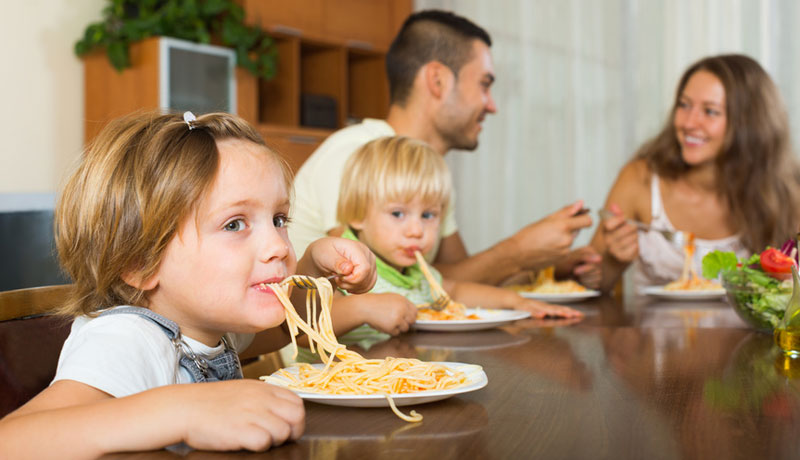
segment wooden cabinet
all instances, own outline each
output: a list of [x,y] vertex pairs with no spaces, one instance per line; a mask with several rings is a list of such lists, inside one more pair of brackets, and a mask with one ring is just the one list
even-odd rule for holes
[[[276,77],[268,81],[258,79],[241,68],[236,69],[237,99],[237,113],[256,126],[269,143],[286,156],[295,170],[333,130],[310,127],[302,125],[301,101],[304,94],[323,96],[335,101],[335,122],[337,129],[365,117],[384,118],[389,106],[389,93],[384,64],[385,54],[399,27],[412,10],[412,0],[242,0],[248,22],[265,28],[275,38],[278,56]],[[109,120],[137,110],[151,110],[159,107],[158,68],[158,38],[151,38],[133,45],[130,50],[132,67],[120,73],[112,68],[103,52],[97,52],[84,58],[85,78],[85,139],[88,143]]]
[[408,0],[297,0],[289,2],[281,0],[243,0],[249,23],[257,24],[271,32],[276,41],[278,52],[278,72],[273,80],[259,82],[257,86],[258,114],[258,126],[266,138],[275,137],[274,143],[294,167],[298,167],[332,130],[303,126],[301,101],[304,94],[327,96],[336,102],[336,127],[340,128],[367,117],[385,118],[389,104],[389,90],[385,70],[385,54],[402,23],[412,10],[412,2]]

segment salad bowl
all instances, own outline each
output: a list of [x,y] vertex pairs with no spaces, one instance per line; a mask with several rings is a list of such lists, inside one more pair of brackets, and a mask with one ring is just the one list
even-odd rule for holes
[[791,267],[797,265],[797,252],[795,246],[789,247],[785,245],[788,250],[768,248],[759,254],[755,254],[747,259],[739,259],[731,252],[712,251],[703,258],[703,276],[709,279],[720,278],[726,293],[726,298],[738,315],[748,324],[760,331],[771,333],[783,317],[792,295]]
[[790,280],[781,281],[767,276],[758,276],[738,268],[737,270],[729,270],[722,273],[722,284],[725,289],[728,302],[741,319],[754,328],[762,332],[771,333],[782,318],[792,294],[792,285]]

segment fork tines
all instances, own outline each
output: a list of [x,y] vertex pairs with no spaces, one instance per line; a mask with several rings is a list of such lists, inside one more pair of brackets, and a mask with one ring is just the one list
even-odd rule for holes
[[292,285],[301,289],[316,289],[317,287],[315,283],[311,281],[309,277],[302,275],[294,275],[287,281]]
[[435,299],[434,300],[431,304],[431,308],[437,311],[439,311],[443,310],[448,306],[451,301],[449,297],[447,296],[442,296]]

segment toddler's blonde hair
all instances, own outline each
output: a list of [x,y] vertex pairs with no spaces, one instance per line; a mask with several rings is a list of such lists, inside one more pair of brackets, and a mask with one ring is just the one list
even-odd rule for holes
[[263,146],[282,173],[288,191],[292,180],[290,167],[278,154],[267,148],[263,139],[254,128],[241,118],[226,113],[214,113],[196,117],[191,130],[180,114],[137,113],[114,121],[107,125],[86,150],[63,190],[56,205],[54,226],[56,245],[62,267],[75,284],[72,295],[56,313],[71,316],[90,314],[100,309],[122,304],[146,306],[145,292],[127,284],[121,277],[134,272],[136,279],[146,280],[157,272],[164,250],[184,221],[209,189],[217,174],[219,163],[218,141],[229,139],[245,140]]
[[347,160],[342,178],[337,208],[337,220],[345,226],[365,218],[370,207],[392,201],[407,202],[419,197],[425,203],[441,204],[443,213],[449,204],[452,186],[452,179],[448,168],[441,154],[432,149],[427,143],[404,136],[395,136],[376,139],[364,145]]

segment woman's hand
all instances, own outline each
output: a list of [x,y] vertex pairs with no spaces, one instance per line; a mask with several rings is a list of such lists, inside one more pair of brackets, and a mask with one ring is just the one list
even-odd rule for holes
[[341,288],[353,293],[361,293],[368,292],[374,285],[377,278],[374,255],[367,246],[359,242],[342,238],[326,237],[315,241],[308,247],[303,257],[298,263],[298,273],[314,276],[328,276],[335,275],[334,281]]
[[604,220],[601,224],[601,235],[604,241],[607,253],[619,262],[626,264],[633,262],[638,256],[638,231],[635,226],[627,222],[619,206],[615,204],[611,204],[608,208],[615,216]]

